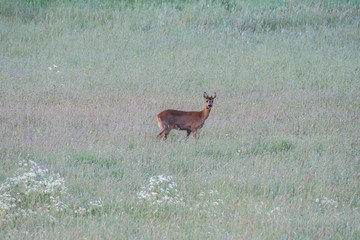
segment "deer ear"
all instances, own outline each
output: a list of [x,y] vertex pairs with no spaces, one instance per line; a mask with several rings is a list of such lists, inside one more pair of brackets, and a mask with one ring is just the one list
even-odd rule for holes
[[205,91],[203,97],[206,98],[208,98],[208,95]]
[[216,92],[214,92],[214,95],[213,93],[212,98],[216,98]]

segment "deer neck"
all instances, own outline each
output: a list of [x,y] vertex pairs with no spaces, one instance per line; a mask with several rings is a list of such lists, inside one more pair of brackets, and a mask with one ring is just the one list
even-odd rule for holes
[[205,107],[202,112],[202,117],[204,121],[207,119],[211,111],[211,108],[209,108]]

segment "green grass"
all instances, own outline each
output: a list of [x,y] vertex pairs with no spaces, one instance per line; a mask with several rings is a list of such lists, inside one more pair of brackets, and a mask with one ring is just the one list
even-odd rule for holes
[[[41,167],[64,179],[69,197],[60,199],[69,207],[63,211],[45,211],[41,208],[42,200],[48,204],[50,195],[35,194],[11,211],[19,211],[25,205],[38,214],[16,216],[8,221],[9,212],[0,209],[0,239],[259,239],[360,239],[360,233],[360,73],[360,6],[358,1],[115,1],[20,1],[0,0],[0,185],[18,174],[18,161],[31,158]],[[185,132],[172,131],[167,142],[156,142],[156,135],[160,132],[155,117],[163,109],[200,110],[204,107],[203,91],[218,93],[212,111],[196,142],[191,138],[185,143]],[[183,204],[153,204],[138,199],[138,193],[149,184],[150,178],[159,175],[172,176]],[[101,201],[101,207],[93,206],[94,201]]]

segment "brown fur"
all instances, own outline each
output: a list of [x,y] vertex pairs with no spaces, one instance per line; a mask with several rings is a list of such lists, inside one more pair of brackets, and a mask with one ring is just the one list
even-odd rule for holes
[[157,139],[164,138],[165,141],[168,135],[172,129],[181,130],[185,130],[187,133],[185,140],[187,140],[191,132],[195,139],[197,130],[203,127],[205,121],[208,117],[210,113],[214,98],[216,98],[216,93],[210,97],[204,92],[204,97],[206,100],[205,108],[201,111],[182,111],[169,109],[163,111],[157,115],[158,126],[163,130],[157,135]]

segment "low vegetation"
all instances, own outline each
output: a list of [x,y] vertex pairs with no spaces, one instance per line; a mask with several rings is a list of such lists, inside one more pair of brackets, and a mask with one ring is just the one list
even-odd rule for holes
[[[270,0],[178,1],[127,1],[83,0],[74,1],[26,0],[0,0],[0,239],[286,239],[360,239],[360,66],[360,6],[358,1],[274,1]],[[204,91],[218,93],[212,111],[196,141],[192,138],[185,144],[185,132],[172,131],[166,142],[155,140],[159,130],[155,115],[165,109],[202,110],[205,103],[202,96]]]

